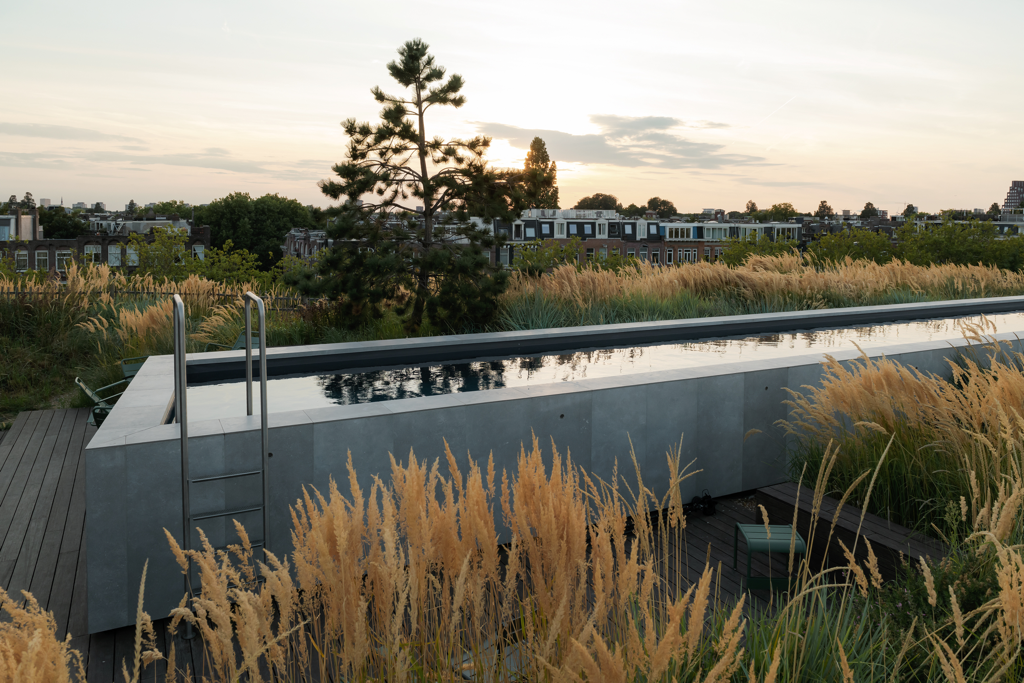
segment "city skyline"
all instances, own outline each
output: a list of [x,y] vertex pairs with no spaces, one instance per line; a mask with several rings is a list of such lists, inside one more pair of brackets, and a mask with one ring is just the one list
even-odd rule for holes
[[173,12],[119,2],[26,4],[0,9],[5,25],[46,27],[10,34],[6,96],[0,103],[0,192],[109,206],[175,199],[201,205],[231,192],[277,193],[322,207],[330,203],[315,186],[344,155],[343,118],[375,119],[378,108],[368,90],[397,91],[384,66],[404,40],[421,36],[442,65],[466,78],[466,106],[433,114],[428,134],[446,136],[491,135],[489,160],[497,166],[520,166],[532,137],[542,136],[559,168],[561,206],[596,192],[615,194],[624,205],[661,195],[686,213],[710,206],[738,211],[751,198],[761,207],[787,200],[806,213],[826,198],[835,210],[859,211],[867,201],[895,213],[909,202],[931,211],[947,208],[985,208],[1004,199],[1010,181],[1021,176],[1024,130],[1015,119],[1024,97],[1016,87],[1013,46],[992,31],[1024,20],[1024,6],[1009,2],[979,2],[968,7],[941,2],[829,4],[732,2],[708,7],[694,3],[596,4],[581,16],[576,5],[521,3],[514,8],[451,1],[397,4],[386,18],[372,8],[298,2],[283,13],[268,3],[179,4]]

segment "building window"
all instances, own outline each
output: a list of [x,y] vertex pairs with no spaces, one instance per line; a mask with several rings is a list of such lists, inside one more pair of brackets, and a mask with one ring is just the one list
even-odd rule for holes
[[525,238],[529,240],[536,239],[536,229],[533,227],[525,227]]
[[558,222],[560,223],[556,223],[555,230],[555,234],[556,238],[565,238],[566,234],[565,229],[565,223]]
[[621,253],[619,247],[613,247],[612,250],[612,255],[617,256]]
[[602,246],[599,251],[600,255],[602,259],[607,259],[608,255],[608,247],[606,246]]
[[593,235],[593,224],[584,224],[584,235],[589,236]]
[[108,265],[117,267],[121,266],[121,245],[117,244],[108,245]]
[[722,254],[723,250],[722,248],[716,248],[715,251],[715,259],[716,261],[720,259]]
[[607,236],[608,227],[606,223],[597,223],[597,237],[602,238],[608,237]]
[[49,271],[49,254],[48,250],[37,250],[35,253],[35,269],[39,271]]
[[684,260],[683,249],[679,249],[678,252],[678,261],[681,262]]
[[704,254],[704,258],[709,261],[710,259],[711,250],[710,247],[705,247]]
[[72,259],[72,254],[71,250],[56,250],[56,267],[59,272],[66,272],[68,265]]
[[651,253],[651,262],[656,265],[660,263],[660,250],[654,249]]
[[100,264],[101,248],[99,245],[85,245],[84,250],[84,263],[88,265]]
[[587,248],[586,251],[586,260],[588,261],[592,261],[594,257],[594,248]]
[[23,272],[28,270],[28,252],[24,250],[20,250],[15,252],[15,270],[18,272]]
[[192,253],[193,257],[201,261],[205,260],[205,246],[201,244],[197,244],[192,246]]
[[648,247],[645,245],[643,245],[640,250],[640,257],[641,261],[648,261]]
[[624,227],[624,234],[628,235],[632,235],[633,233],[633,228],[632,224],[626,224]]
[[647,234],[647,227],[645,223],[642,223],[637,225],[637,235],[638,239],[646,238]]
[[520,240],[522,239],[522,231],[523,227],[522,224],[515,224],[513,228],[513,239]]
[[127,246],[126,251],[127,262],[126,266],[139,266],[139,258],[138,251],[137,247],[131,246]]
[[509,254],[510,248],[503,248],[499,250],[499,257],[501,265],[505,266],[509,266]]
[[627,258],[635,258],[635,254],[634,247],[629,246],[631,247],[627,247]]
[[569,234],[572,235],[576,235],[577,233],[577,224],[573,223],[569,225]]
[[672,265],[673,261],[673,250],[671,249],[667,249],[666,252],[666,265]]

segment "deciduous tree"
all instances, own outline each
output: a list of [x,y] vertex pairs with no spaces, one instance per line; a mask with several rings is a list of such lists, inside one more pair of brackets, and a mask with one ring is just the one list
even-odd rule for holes
[[588,197],[585,197],[578,201],[574,208],[582,210],[613,210],[621,209],[621,205],[618,200],[614,195],[600,193],[596,193]]
[[557,181],[557,167],[555,162],[551,161],[544,140],[536,136],[531,143],[525,162],[523,185],[524,200],[528,206],[545,209],[559,209]]
[[818,218],[824,220],[828,219],[835,215],[835,213],[831,206],[828,204],[826,200],[821,200],[819,206],[813,215]]
[[237,248],[246,250],[257,256],[263,269],[268,270],[280,260],[285,237],[292,228],[317,228],[308,209],[298,201],[270,193],[254,200],[248,193],[237,192],[211,202],[197,217],[197,223],[210,225],[212,246],[221,248],[230,240]]
[[831,234],[824,234],[807,246],[807,251],[815,263],[822,265],[840,263],[847,257],[854,259],[868,259],[881,264],[889,261],[893,258],[895,250],[890,239],[886,234],[858,228],[854,228]]
[[861,220],[865,220],[870,218],[877,217],[879,213],[877,209],[872,202],[867,202],[861,212],[860,215]]
[[88,231],[88,223],[80,218],[78,214],[69,214],[61,207],[40,208],[39,219],[45,238],[50,239],[74,239]]
[[752,200],[747,201],[745,209],[745,213],[750,214],[755,214],[758,210],[757,204]]
[[658,197],[653,197],[647,201],[647,209],[656,213],[662,219],[667,219],[677,214],[676,208],[672,202]]
[[765,212],[767,220],[778,222],[785,221],[793,217],[798,215],[798,213],[790,202],[775,204]]

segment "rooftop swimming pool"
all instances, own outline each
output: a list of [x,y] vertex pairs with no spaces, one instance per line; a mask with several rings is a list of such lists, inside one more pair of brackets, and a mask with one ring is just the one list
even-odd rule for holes
[[[830,329],[799,330],[735,338],[713,339],[612,348],[594,348],[542,355],[469,358],[452,362],[321,371],[299,375],[272,376],[268,378],[268,409],[271,413],[458,393],[576,381],[624,375],[639,375],[706,365],[849,350],[856,345],[864,349],[900,344],[960,339],[966,327],[987,321],[997,330],[1022,329],[1024,312],[1011,313],[934,319]],[[189,412],[193,419],[217,419],[245,415],[245,383],[242,379],[191,385],[188,391]],[[254,411],[259,411],[259,384],[254,375]]]

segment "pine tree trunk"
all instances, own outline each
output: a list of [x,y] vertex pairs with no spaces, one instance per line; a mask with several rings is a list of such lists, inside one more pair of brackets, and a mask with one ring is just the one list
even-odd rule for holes
[[424,231],[422,245],[423,253],[419,255],[420,266],[417,279],[417,289],[411,317],[408,327],[410,331],[418,331],[422,325],[426,300],[429,296],[430,274],[424,265],[427,253],[431,250],[433,242],[432,236],[433,220],[433,190],[427,170],[426,158],[427,154],[424,121],[424,111],[421,88],[417,83],[416,90],[416,101],[418,118],[419,138],[418,142],[424,205],[423,210]]

